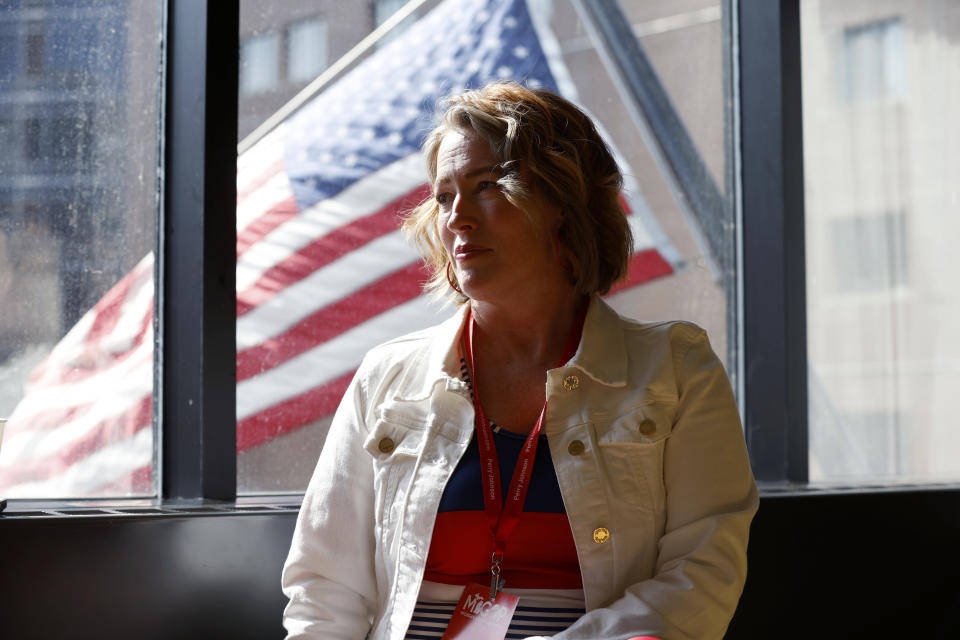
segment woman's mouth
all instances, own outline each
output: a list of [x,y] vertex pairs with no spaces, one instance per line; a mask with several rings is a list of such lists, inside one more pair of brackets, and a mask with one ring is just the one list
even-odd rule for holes
[[457,260],[460,261],[472,258],[478,255],[488,252],[490,250],[479,245],[469,244],[463,244],[455,247],[454,251],[454,255]]

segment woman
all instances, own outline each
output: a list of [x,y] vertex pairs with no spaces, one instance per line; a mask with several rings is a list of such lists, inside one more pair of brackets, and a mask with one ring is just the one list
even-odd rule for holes
[[639,323],[621,318],[598,297],[625,273],[632,239],[618,200],[622,175],[588,117],[560,96],[511,84],[496,84],[455,97],[424,148],[434,195],[411,213],[404,225],[424,251],[434,274],[429,286],[457,297],[460,313],[441,325],[388,342],[368,352],[337,412],[301,510],[282,581],[290,602],[284,615],[289,637],[398,639],[440,637],[465,585],[477,583],[495,593],[521,596],[509,637],[619,639],[648,634],[662,638],[722,638],[745,580],[747,534],[758,500],[729,383],[701,328],[683,322]]

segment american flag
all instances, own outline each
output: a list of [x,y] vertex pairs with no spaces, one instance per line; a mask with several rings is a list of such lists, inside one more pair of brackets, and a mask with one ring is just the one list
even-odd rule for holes
[[[441,97],[503,79],[555,90],[576,101],[551,36],[523,0],[447,0],[327,89],[239,157],[237,179],[237,447],[243,452],[332,414],[365,351],[384,340],[439,322],[447,313],[422,293],[425,269],[398,229],[398,215],[429,194],[420,145],[435,121]],[[59,497],[151,494],[153,259],[149,255],[80,320],[30,376],[23,398],[11,416],[0,457],[0,495],[7,497]],[[624,197],[637,245],[623,289],[674,272],[673,254],[637,190],[626,186]]]

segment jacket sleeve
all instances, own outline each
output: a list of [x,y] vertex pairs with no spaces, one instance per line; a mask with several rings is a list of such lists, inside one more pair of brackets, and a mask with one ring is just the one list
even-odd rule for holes
[[374,501],[371,457],[362,449],[366,429],[362,378],[359,372],[350,384],[332,422],[316,468],[305,494],[282,575],[282,587],[289,600],[282,620],[290,638],[363,639],[370,628],[377,601],[377,592],[374,562]]
[[649,635],[668,640],[721,639],[736,608],[746,576],[746,552],[750,523],[758,505],[758,494],[750,467],[736,404],[724,368],[712,350],[704,331],[689,324],[675,326],[679,339],[674,340],[674,362],[679,398],[672,430],[664,445],[663,462],[666,516],[664,533],[659,541],[655,576],[627,588],[623,596],[606,607],[592,610],[565,631],[554,636],[558,639],[604,638],[614,640]]

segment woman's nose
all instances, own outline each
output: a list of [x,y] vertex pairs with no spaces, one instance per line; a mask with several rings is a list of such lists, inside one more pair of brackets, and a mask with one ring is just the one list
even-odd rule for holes
[[467,202],[458,194],[454,198],[446,224],[447,228],[452,231],[461,231],[467,229],[474,229],[477,225],[477,217]]

